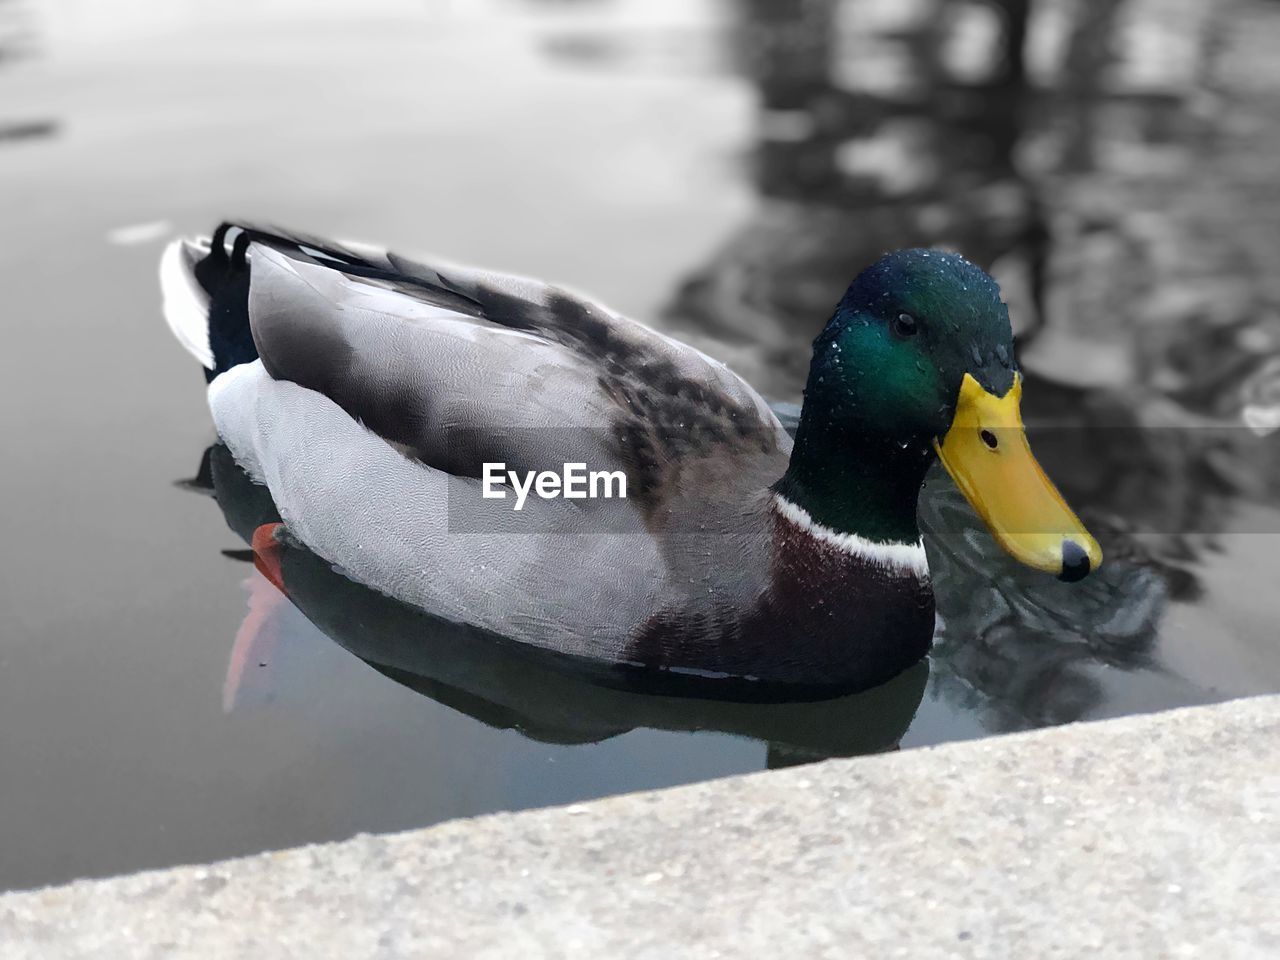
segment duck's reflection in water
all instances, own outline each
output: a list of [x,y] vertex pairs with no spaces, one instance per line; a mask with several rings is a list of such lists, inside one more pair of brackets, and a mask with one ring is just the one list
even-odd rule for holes
[[[922,499],[922,519],[940,614],[932,657],[935,663],[935,689],[959,708],[977,714],[984,729],[994,732],[1024,729],[1075,721],[1098,711],[1107,695],[1101,678],[1107,667],[1129,670],[1152,668],[1161,617],[1170,598],[1166,579],[1152,567],[1111,558],[1091,581],[1068,585],[1046,577],[1026,576],[1007,562],[958,493],[940,478]],[[1199,699],[1179,686],[1181,703]]]
[[[273,553],[271,577],[280,582],[290,601],[326,636],[396,682],[494,728],[514,730],[531,739],[556,744],[595,743],[641,727],[658,730],[723,732],[761,741],[767,748],[770,767],[894,749],[909,726],[924,695],[930,669],[924,661],[874,690],[821,700],[778,701],[778,690],[765,692],[769,702],[742,701],[743,689],[729,691],[736,699],[722,699],[723,683],[712,679],[662,677],[605,668],[530,648],[477,628],[444,621],[356,584],[286,536]],[[232,529],[248,542],[259,526],[279,519],[265,488],[252,483],[221,444],[207,450],[195,485],[212,492]],[[223,705],[233,708],[241,685],[256,665],[271,660],[272,614],[284,601],[273,603],[266,580],[258,580],[244,624],[235,640]],[[674,680],[681,695],[671,694]]]

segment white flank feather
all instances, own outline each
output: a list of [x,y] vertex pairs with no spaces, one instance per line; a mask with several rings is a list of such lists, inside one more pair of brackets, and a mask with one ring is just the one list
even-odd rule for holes
[[160,262],[160,278],[163,300],[163,310],[166,321],[173,334],[183,347],[207,369],[213,369],[215,364],[208,337],[208,298],[187,267],[184,252],[184,241],[180,239],[172,242],[166,247]]

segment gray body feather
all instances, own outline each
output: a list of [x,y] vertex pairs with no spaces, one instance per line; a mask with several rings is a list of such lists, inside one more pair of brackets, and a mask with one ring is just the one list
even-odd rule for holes
[[[538,646],[608,660],[625,660],[629,640],[664,610],[713,619],[717,610],[749,608],[768,586],[768,486],[784,472],[791,441],[763,399],[726,367],[689,347],[558,288],[519,278],[420,264],[359,247],[362,263],[384,263],[402,279],[361,276],[332,261],[257,242],[248,245],[248,316],[260,360],[236,366],[213,380],[208,393],[218,431],[243,467],[268,488],[294,536],[361,583],[450,619],[472,623]],[[517,471],[559,469],[565,462],[584,462],[589,470],[622,470],[628,477],[628,499],[543,500],[531,495],[522,509],[480,496],[480,466],[498,460]]]

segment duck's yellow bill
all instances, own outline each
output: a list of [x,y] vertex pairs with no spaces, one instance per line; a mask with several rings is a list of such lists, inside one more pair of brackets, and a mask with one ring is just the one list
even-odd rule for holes
[[1103,557],[1099,546],[1061,496],[1031,453],[1020,414],[1021,378],[1018,374],[1005,396],[997,397],[985,390],[971,374],[965,374],[953,421],[941,444],[934,441],[943,465],[1001,546],[1019,561],[1069,581],[1079,580],[1098,567]]

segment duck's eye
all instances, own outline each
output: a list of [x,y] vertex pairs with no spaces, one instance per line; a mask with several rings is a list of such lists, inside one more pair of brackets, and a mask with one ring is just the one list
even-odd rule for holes
[[913,336],[918,332],[918,324],[915,318],[909,314],[905,313],[899,313],[891,322],[891,329],[894,335],[900,338],[905,338]]

